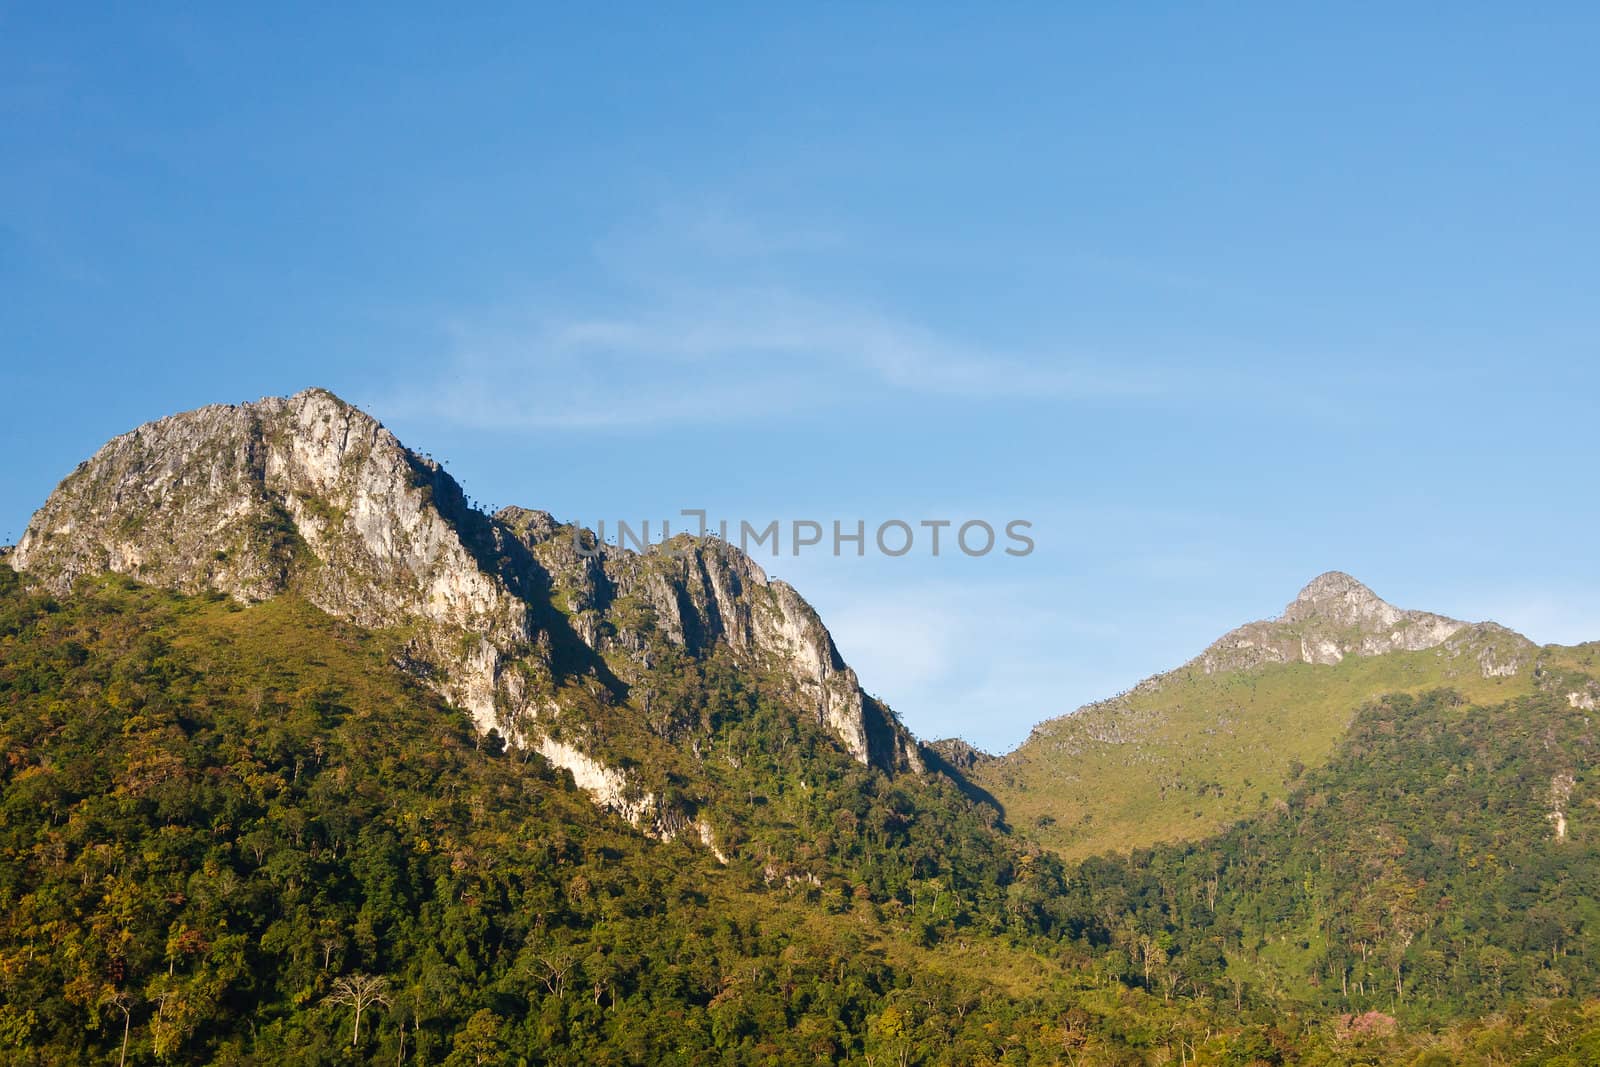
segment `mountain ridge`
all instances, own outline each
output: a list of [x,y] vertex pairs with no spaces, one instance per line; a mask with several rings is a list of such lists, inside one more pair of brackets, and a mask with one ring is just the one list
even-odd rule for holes
[[[488,515],[470,506],[460,486],[434,460],[409,449],[375,419],[323,389],[310,389],[286,398],[210,406],[158,419],[112,439],[70,474],[37,512],[7,562],[58,594],[86,573],[117,572],[183,592],[213,589],[249,603],[293,590],[330,614],[391,635],[396,664],[469,713],[481,735],[493,731],[569,770],[599,803],[664,837],[690,830],[709,842],[715,832],[643,785],[626,757],[677,745],[700,757],[692,727],[661,719],[663,648],[701,659],[724,653],[733,669],[762,678],[858,763],[892,773],[922,774],[931,766],[1044,828],[1092,815],[1094,804],[1036,804],[1024,779],[1044,765],[1046,779],[1082,777],[1047,765],[1099,752],[1136,753],[1145,769],[1112,777],[1121,787],[1142,784],[1161,797],[1232,797],[1222,815],[1255,810],[1241,799],[1260,784],[1254,775],[1208,776],[1221,737],[1255,739],[1271,767],[1262,800],[1286,787],[1292,767],[1320,761],[1357,704],[1384,691],[1476,678],[1524,686],[1538,646],[1503,627],[1396,608],[1346,572],[1328,571],[1309,581],[1276,617],[1237,626],[1182,666],[1146,679],[1125,693],[1038,724],[1019,748],[996,758],[953,742],[919,743],[886,706],[866,693],[813,608],[794,590],[722,540],[684,535],[644,553],[599,542],[590,531],[518,505]],[[1301,739],[1279,715],[1309,701],[1317,706]],[[1256,706],[1262,680],[1279,704]],[[1116,823],[1089,838],[1121,841]],[[1215,828],[1199,805],[1193,830]],[[1385,657],[1431,656],[1406,666]],[[1290,684],[1274,672],[1302,670]],[[1160,832],[1177,833],[1169,812]]]
[[1308,582],[1277,618],[1246,623],[1216,640],[1194,661],[1208,672],[1244,669],[1272,662],[1336,663],[1349,655],[1380,655],[1393,651],[1417,651],[1437,646],[1472,624],[1430,612],[1400,609],[1379,597],[1370,588],[1344,571],[1327,571]]
[[[213,405],[164,417],[114,437],[68,475],[35,514],[7,562],[30,581],[61,595],[86,574],[117,573],[187,594],[213,589],[250,604],[293,591],[337,618],[392,635],[397,665],[470,714],[481,735],[494,731],[566,768],[600,803],[665,836],[683,831],[687,817],[641,791],[635,777],[570,736],[572,716],[592,718],[594,703],[624,705],[652,666],[651,643],[660,640],[703,658],[722,645],[780,688],[797,710],[810,713],[852,759],[891,774],[924,772],[918,743],[888,710],[865,693],[814,610],[789,585],[773,581],[735,547],[702,539],[644,555],[606,545],[580,554],[573,538],[593,537],[530,509],[510,508],[490,517],[470,506],[462,489],[438,463],[404,446],[383,424],[323,388],[236,405]],[[632,729],[628,715],[612,715],[616,729]]]
[[[921,745],[860,684],[804,598],[724,542],[682,536],[658,551],[627,551],[529,508],[479,513],[450,478],[330,394],[316,392],[151,423],[78,468],[29,526],[20,573],[0,558],[0,912],[0,1051],[28,1062],[506,1062],[518,1055],[555,1063],[987,1062],[1418,1063],[1501,1063],[1507,1048],[1600,1050],[1600,1001],[1586,1032],[1558,1000],[1600,989],[1593,779],[1600,645],[1540,648],[1504,627],[1397,609],[1342,571],[1314,578],[1279,616],[1230,631],[1203,654],[1123,695],[1042,725],[1019,751],[993,758],[953,738]],[[381,992],[364,1031],[334,1011],[357,983]],[[488,717],[443,696],[481,680]],[[1500,1019],[1508,1003],[1539,1006],[1525,1024]],[[1490,1059],[1468,1056],[1494,1030]]]
[[1236,626],[1178,667],[1150,676],[1123,693],[1039,722],[1021,744],[1005,754],[972,764],[971,778],[1001,803],[1009,818],[1038,840],[1073,856],[1206,836],[1279,800],[1305,768],[1318,766],[1333,752],[1358,707],[1389,692],[1419,692],[1448,685],[1486,702],[1535,691],[1553,683],[1540,676],[1542,650],[1527,638],[1493,622],[1468,623],[1430,612],[1398,609],[1344,571],[1327,571],[1309,581],[1276,617]]

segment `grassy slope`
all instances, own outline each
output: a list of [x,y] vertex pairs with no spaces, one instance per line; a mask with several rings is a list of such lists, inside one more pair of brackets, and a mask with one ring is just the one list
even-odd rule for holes
[[[1283,811],[1252,819],[1213,839],[1087,862],[1079,870],[1080,909],[1087,923],[1111,923],[1103,936],[1130,945],[1138,939],[1115,927],[1168,943],[1178,981],[1191,981],[1211,944],[1221,948],[1229,979],[1328,1011],[1384,1011],[1418,1018],[1487,1013],[1515,1000],[1588,993],[1600,972],[1595,932],[1600,926],[1600,836],[1596,835],[1593,763],[1598,737],[1593,715],[1554,692],[1480,707],[1442,690],[1419,697],[1393,696],[1360,709],[1333,759],[1297,782]],[[1551,811],[1566,815],[1558,835]]]
[[[1188,666],[1163,677],[1160,684],[1044,724],[1017,750],[976,770],[976,779],[1003,803],[1009,823],[1070,858],[1176,840],[1199,840],[1286,797],[1297,765],[1314,768],[1327,761],[1359,706],[1389,692],[1416,693],[1447,685],[1477,703],[1494,703],[1535,692],[1553,669],[1593,672],[1596,646],[1540,650],[1544,673],[1527,663],[1514,676],[1485,678],[1473,653],[1477,644],[1461,655],[1440,649],[1348,659],[1334,666],[1292,664],[1210,675]],[[1509,635],[1488,635],[1486,641],[1516,640]]]

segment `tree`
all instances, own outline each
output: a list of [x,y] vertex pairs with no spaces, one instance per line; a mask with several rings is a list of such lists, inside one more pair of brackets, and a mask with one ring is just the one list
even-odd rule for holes
[[390,1006],[386,995],[387,981],[384,977],[367,975],[358,972],[347,976],[341,976],[334,981],[334,991],[326,998],[329,1003],[353,1008],[353,1021],[352,1048],[359,1045],[360,1026],[363,1013],[374,1005]]
[[102,1000],[102,1007],[112,1007],[121,1012],[124,1018],[124,1025],[119,1057],[119,1067],[124,1067],[131,1024],[131,1011],[135,1000],[127,993],[120,990],[106,993]]
[[500,1018],[490,1009],[480,1009],[469,1018],[465,1026],[456,1036],[451,1054],[445,1062],[447,1067],[479,1067],[484,1064],[503,1062],[505,1047],[499,1036]]

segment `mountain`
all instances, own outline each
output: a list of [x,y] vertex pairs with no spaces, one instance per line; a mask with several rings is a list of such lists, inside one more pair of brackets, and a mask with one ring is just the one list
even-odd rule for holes
[[1418,693],[1447,685],[1475,700],[1495,702],[1560,687],[1553,673],[1569,653],[1556,647],[1545,649],[1494,623],[1470,623],[1390,605],[1350,575],[1332,571],[1311,580],[1277,618],[1249,623],[1225,634],[1189,663],[1143,681],[1124,694],[1040,724],[1017,750],[971,767],[972,779],[999,799],[1012,823],[1064,855],[1075,856],[1203,837],[1282,801],[1299,775],[1329,759],[1360,705],[1389,693]]
[[922,772],[920,748],[886,708],[864,693],[854,672],[844,662],[819,616],[789,584],[771,580],[747,554],[718,539],[679,535],[655,552],[641,553],[601,542],[588,530],[558,523],[547,513],[510,506],[494,516],[497,527],[508,531],[531,553],[543,575],[542,586],[574,633],[631,687],[639,685],[648,700],[651,639],[660,635],[674,646],[703,657],[725,648],[743,670],[776,670],[784,676],[794,698],[835,735],[848,753],[860,762],[893,771]]
[[151,422],[111,440],[65,479],[35,515],[11,556],[12,567],[62,596],[80,576],[114,572],[182,592],[217,590],[249,604],[292,590],[334,616],[374,629],[407,630],[406,651],[446,698],[470,712],[482,730],[495,726],[503,710],[522,706],[523,673],[506,669],[517,659],[542,660],[536,622],[528,602],[528,568],[500,558],[510,541],[468,506],[461,490],[439,465],[406,449],[372,418],[323,391],[310,390],[291,397],[200,409]]
[[659,711],[652,671],[657,644],[704,661],[721,654],[794,710],[824,728],[849,757],[888,773],[921,773],[918,744],[887,709],[866,695],[813,609],[788,585],[770,580],[752,560],[724,542],[683,538],[644,554],[596,544],[592,533],[558,525],[545,513],[512,507],[490,517],[470,507],[460,486],[433,460],[406,448],[378,422],[325,390],[312,389],[291,397],[200,409],[158,420],[115,438],[67,477],[35,516],[10,557],[11,567],[61,596],[82,576],[110,572],[187,594],[210,589],[251,604],[292,592],[331,615],[390,636],[395,662],[471,716],[480,732],[492,732],[565,768],[603,804],[666,836],[691,828],[708,841],[716,834],[678,789],[678,804],[663,800],[667,778],[698,776],[679,729],[650,725]]
[[0,1063],[25,1065],[626,1064],[782,1063],[1009,1064],[1574,1064],[1600,1061],[1600,839],[1594,828],[1600,645],[1538,647],[1504,628],[1393,608],[1346,574],[1318,577],[1277,618],[1236,629],[1184,666],[1039,730],[1019,751],[996,758],[953,739],[922,746],[861,685],[804,599],[722,542],[692,537],[632,553],[531,508],[481,513],[438,465],[329,393],[316,392],[164,418],[114,440],[65,480],[0,564]]

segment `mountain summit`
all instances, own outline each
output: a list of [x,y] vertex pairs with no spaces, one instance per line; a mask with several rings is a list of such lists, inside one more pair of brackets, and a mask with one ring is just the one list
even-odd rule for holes
[[660,712],[658,668],[674,649],[698,661],[722,655],[858,762],[889,772],[923,770],[918,744],[889,711],[866,695],[810,604],[735,548],[711,539],[684,539],[674,554],[599,546],[594,554],[578,553],[577,541],[595,544],[593,534],[557,523],[544,513],[511,507],[491,517],[471,506],[461,488],[435,460],[406,448],[379,422],[326,390],[310,389],[290,397],[203,408],[161,419],[114,438],[64,480],[33,518],[8,561],[15,570],[60,595],[82,577],[111,572],[184,593],[221,592],[247,604],[289,594],[391,640],[396,664],[470,714],[478,728],[544,753],[610,808],[669,833],[673,822],[622,766],[679,742],[675,729],[650,721]]
[[1396,651],[1415,651],[1439,646],[1469,624],[1428,612],[1402,610],[1386,602],[1360,581],[1340,571],[1328,571],[1309,582],[1277,619],[1250,623],[1232,631],[1211,645],[1197,662],[1208,672],[1249,669],[1267,663],[1301,662],[1333,665],[1349,655],[1370,656]]
[[1541,684],[1534,643],[1494,623],[1468,623],[1437,614],[1396,608],[1349,574],[1331,570],[1311,580],[1276,618],[1247,623],[1225,634],[1184,666],[1145,679],[1123,694],[1040,724],[1022,746],[1000,758],[976,765],[971,776],[1003,803],[1009,819],[1031,828],[1042,841],[1074,855],[1206,835],[1283,797],[1304,769],[1320,765],[1332,754],[1360,705],[1387,693],[1450,687],[1488,703],[1532,691]]
[[1321,618],[1344,625],[1358,625],[1364,622],[1376,621],[1389,626],[1405,614],[1380,598],[1368,587],[1350,575],[1340,571],[1328,571],[1311,580],[1283,612],[1285,619]]
[[460,487],[438,464],[407,449],[376,420],[322,389],[238,405],[213,405],[150,422],[111,440],[63,481],[33,518],[13,553],[11,565],[60,595],[80,576],[111,572],[187,593],[214,590],[248,603],[294,591],[328,613],[371,629],[412,629],[407,657],[430,666],[426,676],[443,695],[470,713],[484,731],[497,725],[497,706],[515,706],[520,696],[508,662],[533,650],[536,633],[529,607],[515,588],[523,576],[492,564],[506,539],[468,505]]

